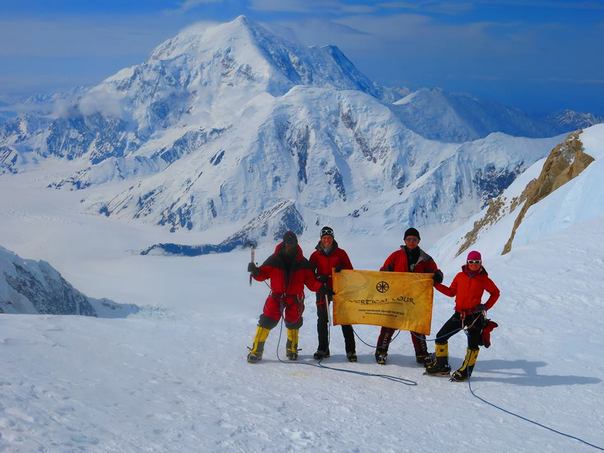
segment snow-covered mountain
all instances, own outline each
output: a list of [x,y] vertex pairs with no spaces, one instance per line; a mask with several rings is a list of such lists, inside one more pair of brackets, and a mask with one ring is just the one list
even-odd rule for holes
[[125,317],[140,310],[136,305],[128,304],[119,304],[107,299],[96,299],[85,296],[65,280],[58,271],[47,262],[24,259],[0,246],[0,313],[15,314],[42,314],[65,315],[78,315],[110,318]]
[[231,22],[207,29],[194,25],[156,48],[146,63],[124,69],[97,86],[77,94],[71,103],[62,98],[54,114],[46,117],[20,117],[15,123],[5,123],[0,139],[4,171],[14,172],[22,165],[50,156],[71,161],[64,173],[49,186],[61,189],[83,190],[82,205],[105,216],[139,220],[168,227],[169,231],[223,229],[223,243],[254,241],[264,236],[277,237],[283,228],[304,229],[315,223],[339,223],[359,232],[375,217],[383,218],[383,225],[445,223],[469,216],[508,186],[520,172],[548,153],[559,139],[528,140],[496,133],[470,143],[454,144],[429,140],[410,130],[393,111],[389,93],[369,80],[335,47],[309,48],[286,41],[242,16]]
[[[530,208],[509,254],[499,255],[510,234],[513,220],[501,235],[492,229],[471,246],[481,249],[489,274],[501,290],[501,298],[487,314],[498,323],[489,349],[482,347],[469,385],[423,375],[423,367],[417,366],[408,332],[402,332],[391,342],[387,366],[375,364],[374,347],[380,327],[355,324],[357,363],[348,363],[339,326],[330,326],[330,358],[319,363],[312,358],[317,346],[315,295],[307,291],[298,362],[284,361],[285,326],[277,326],[268,337],[262,362],[251,366],[245,360],[268,289],[263,283],[248,284],[249,251],[185,258],[142,256],[132,252],[154,240],[205,235],[193,232],[171,233],[142,223],[115,221],[72,208],[83,191],[51,191],[43,189],[50,173],[41,169],[0,179],[0,210],[0,235],[4,245],[24,256],[55,262],[65,276],[86,294],[100,294],[158,308],[117,320],[81,316],[11,315],[0,313],[0,353],[2,360],[0,418],[0,452],[52,451],[137,452],[327,451],[331,452],[432,451],[458,453],[487,450],[492,453],[525,452],[589,452],[603,449],[604,415],[602,405],[604,362],[598,358],[604,347],[601,325],[604,317],[604,223],[592,214],[602,210],[602,159],[592,148],[604,145],[603,133],[591,128],[579,136],[587,152],[596,159],[579,175]],[[378,269],[391,251],[398,247],[405,225],[389,231],[380,228],[382,220],[376,216],[371,234],[352,234],[336,228],[337,242],[346,249],[356,269]],[[440,257],[441,246],[422,228],[422,247],[436,258],[448,284],[459,269],[458,261]],[[453,312],[454,301],[437,293],[434,298],[431,340]],[[468,340],[461,331],[449,341],[449,362],[454,369],[462,364]],[[299,241],[307,257],[316,243],[319,229],[302,234]],[[456,252],[470,224],[451,241],[440,245]],[[260,262],[273,251],[274,242],[259,245],[256,256]],[[540,176],[540,168],[532,174],[519,176],[529,180]],[[544,223],[555,225],[555,232],[543,230]],[[544,203],[551,203],[548,209],[535,210]],[[528,225],[533,212],[539,221]],[[548,200],[565,190],[565,197]],[[576,203],[582,214],[568,207]]]
[[572,131],[580,129],[584,129],[597,124],[604,122],[604,118],[593,114],[573,111],[568,109],[565,109],[548,115],[545,119],[555,130],[562,132]]
[[492,101],[482,100],[468,94],[460,93],[450,93],[438,88],[434,89],[419,89],[392,103],[392,109],[407,127],[426,138],[448,142],[465,142],[484,137],[493,132],[502,132],[513,136],[534,137],[548,137],[590,126],[604,121],[604,119],[588,113],[581,113],[568,110],[557,112],[545,118],[532,117],[518,109],[509,107]]
[[[490,200],[487,207],[453,232],[439,244],[441,259],[450,261],[463,259],[465,250],[475,248],[483,249],[488,255],[505,254],[518,247],[522,247],[558,234],[562,234],[574,225],[593,224],[604,226],[604,192],[600,186],[604,169],[604,125],[596,125],[583,130],[572,133],[545,158],[539,160],[518,177],[501,195]],[[572,238],[567,246],[572,246]]]

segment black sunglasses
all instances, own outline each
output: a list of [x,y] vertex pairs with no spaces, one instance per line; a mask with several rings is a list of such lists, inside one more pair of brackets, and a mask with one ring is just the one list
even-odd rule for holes
[[481,264],[481,260],[468,260],[467,263],[470,264]]

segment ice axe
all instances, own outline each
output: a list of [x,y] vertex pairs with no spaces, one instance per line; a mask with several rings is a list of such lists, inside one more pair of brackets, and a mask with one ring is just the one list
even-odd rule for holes
[[[247,244],[250,248],[250,263],[255,263],[255,253],[256,243],[254,242],[250,242]],[[253,276],[252,278],[252,274],[250,272],[249,279],[249,284],[251,287]]]
[[[254,263],[255,261],[255,248],[252,244],[251,251],[251,260],[250,262]],[[253,278],[251,273],[250,272],[249,279],[249,284],[251,287],[252,283],[252,280]]]

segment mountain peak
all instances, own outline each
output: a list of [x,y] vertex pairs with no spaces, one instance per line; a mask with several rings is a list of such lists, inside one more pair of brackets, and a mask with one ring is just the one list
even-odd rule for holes
[[[207,77],[210,70],[215,69],[214,81],[222,80],[226,77],[230,86],[255,84],[274,96],[280,96],[296,85],[308,85],[341,89],[350,89],[363,91],[376,97],[380,97],[382,90],[360,72],[341,50],[334,46],[318,47],[308,47],[299,42],[285,39],[258,23],[240,15],[230,22],[213,25],[199,23],[188,27],[172,38],[159,45],[152,53],[150,63],[162,62],[166,64],[183,61],[189,66],[188,73],[204,71],[200,76]],[[234,76],[240,80],[234,81]]]
[[250,22],[246,16],[241,15],[229,22],[217,24],[209,24],[205,22],[199,22],[191,25],[182,30],[175,36],[162,43],[152,51],[151,60],[168,60],[184,54],[193,55],[209,47],[222,47],[239,39],[249,40],[252,35],[252,28],[256,28]]

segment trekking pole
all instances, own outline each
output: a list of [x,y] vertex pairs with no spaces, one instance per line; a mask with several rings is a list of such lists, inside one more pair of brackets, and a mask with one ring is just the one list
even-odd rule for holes
[[330,342],[330,338],[331,322],[329,310],[329,298],[327,294],[324,295],[324,300],[326,305],[327,323],[327,347],[329,351]]
[[[251,247],[251,255],[250,262],[253,263],[255,262],[255,247],[253,244]],[[249,278],[249,284],[251,287],[253,276],[252,278],[252,273],[250,273]]]

